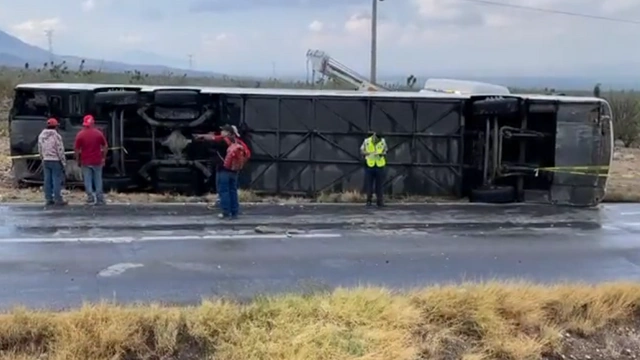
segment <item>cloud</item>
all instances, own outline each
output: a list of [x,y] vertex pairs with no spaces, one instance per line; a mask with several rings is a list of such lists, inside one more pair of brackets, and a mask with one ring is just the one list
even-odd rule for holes
[[118,37],[119,42],[125,45],[139,45],[143,43],[144,39],[141,35],[137,34],[129,34]]
[[325,9],[331,7],[341,7],[366,4],[371,0],[232,0],[195,0],[190,4],[189,9],[192,12],[221,12],[236,11],[259,8],[298,8],[303,9],[308,8]]
[[313,20],[309,25],[309,30],[313,32],[322,32],[325,26],[323,22],[317,20]]
[[24,22],[14,25],[12,28],[17,31],[30,32],[42,32],[48,29],[58,29],[60,26],[60,18],[48,18],[50,19],[34,20],[28,20]]
[[226,32],[222,32],[215,34],[206,34],[202,35],[201,40],[200,54],[207,56],[212,56],[216,57],[221,56],[228,55],[234,51],[238,50],[240,46],[239,36]]
[[[340,26],[327,26],[323,23],[317,20],[313,22],[309,25],[309,33],[302,40],[303,44],[310,45],[315,48],[328,49],[359,49],[369,47],[371,36],[371,15],[365,12],[357,12],[348,17]],[[412,44],[416,41],[427,39],[426,32],[416,25],[411,23],[401,24],[381,17],[378,21],[377,35],[379,43],[394,43],[395,47],[404,44]]]
[[24,41],[36,45],[45,46],[47,42],[45,34],[45,30],[50,30],[59,31],[64,29],[60,18],[49,18],[45,19],[32,19],[11,26],[11,32]]
[[89,12],[95,9],[96,4],[95,0],[84,0],[81,5],[83,11],[85,12]]

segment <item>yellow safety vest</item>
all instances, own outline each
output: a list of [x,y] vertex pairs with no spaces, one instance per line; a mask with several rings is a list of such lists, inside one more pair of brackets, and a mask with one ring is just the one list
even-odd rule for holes
[[368,167],[384,167],[386,164],[386,160],[384,155],[383,155],[385,148],[384,142],[381,140],[375,145],[371,137],[365,140],[365,150],[369,153],[374,153],[371,155],[366,155],[366,162]]

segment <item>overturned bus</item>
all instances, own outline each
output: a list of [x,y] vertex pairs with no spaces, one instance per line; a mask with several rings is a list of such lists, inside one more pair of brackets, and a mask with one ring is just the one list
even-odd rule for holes
[[[160,192],[202,193],[215,190],[215,170],[221,149],[214,143],[193,140],[193,134],[215,131],[223,124],[235,124],[252,151],[252,157],[240,178],[241,186],[263,194],[314,195],[319,193],[361,190],[363,186],[363,165],[358,146],[372,129],[386,137],[389,148],[385,192],[395,196],[416,195],[446,197],[469,197],[471,201],[497,203],[516,202],[537,202],[583,206],[596,205],[603,199],[613,150],[612,116],[609,104],[600,98],[532,95],[465,95],[442,92],[369,92],[269,89],[46,83],[17,85],[10,120],[10,145],[15,179],[24,184],[41,184],[42,168],[37,154],[37,137],[48,117],[57,117],[67,150],[72,150],[74,137],[81,127],[83,114],[93,114],[98,127],[103,130],[111,146],[104,171],[105,186],[112,189],[133,189]],[[70,159],[67,171],[67,184],[81,186],[81,173]]]

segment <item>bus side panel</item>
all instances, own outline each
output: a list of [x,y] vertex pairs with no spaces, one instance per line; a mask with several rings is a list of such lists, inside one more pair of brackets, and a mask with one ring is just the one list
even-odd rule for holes
[[604,196],[604,190],[605,178],[593,173],[593,168],[588,171],[592,173],[584,173],[585,169],[575,169],[575,167],[592,167],[602,165],[608,165],[608,157],[604,160],[602,148],[607,146],[607,141],[603,139],[600,117],[600,103],[579,104],[575,103],[561,103],[558,110],[557,123],[555,163],[556,170],[553,176],[553,184],[551,188],[551,198],[552,202],[560,205],[591,206],[598,204]]

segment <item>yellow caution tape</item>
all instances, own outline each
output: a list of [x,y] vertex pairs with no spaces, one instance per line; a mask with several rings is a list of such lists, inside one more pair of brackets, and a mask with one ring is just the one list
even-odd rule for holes
[[[13,160],[18,159],[25,159],[38,158],[41,156],[38,154],[32,154],[28,155],[24,155],[10,156],[9,158]],[[108,149],[109,150],[121,150],[126,154],[128,154],[127,150],[123,147],[113,147]],[[68,151],[63,154],[67,155],[72,155],[76,152],[72,151]]]
[[609,166],[567,166],[565,167],[551,167],[539,168],[535,170],[535,176],[538,176],[539,172],[553,172],[570,174],[581,175],[595,176],[602,177],[607,177],[609,170]]

